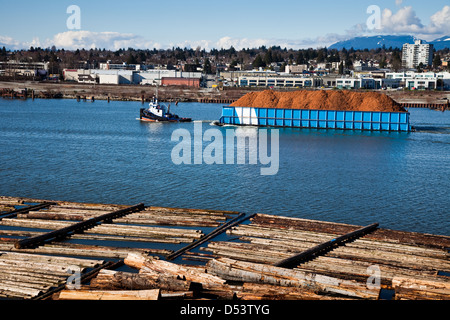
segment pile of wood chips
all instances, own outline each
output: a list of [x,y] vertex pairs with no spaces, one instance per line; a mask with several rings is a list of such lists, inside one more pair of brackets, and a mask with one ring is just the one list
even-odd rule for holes
[[407,112],[402,106],[391,98],[384,94],[376,92],[354,92],[346,90],[320,90],[314,91],[304,90],[285,92],[279,92],[271,90],[266,90],[261,92],[252,92],[247,94],[231,105],[235,107],[269,108],[282,109],[332,110],[347,111],[395,112]]

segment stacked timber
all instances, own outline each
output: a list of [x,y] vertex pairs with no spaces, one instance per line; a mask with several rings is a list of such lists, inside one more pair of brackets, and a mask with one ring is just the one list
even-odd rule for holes
[[[189,243],[202,237],[203,233],[199,230],[160,227],[140,226],[121,224],[106,224],[96,226],[88,230],[84,231],[84,234],[106,235],[113,236],[146,238],[158,240],[154,242],[159,242],[159,240],[167,240],[172,242],[181,243],[179,242]],[[30,214],[26,214],[24,217],[10,218],[5,218],[0,221],[0,225],[7,226],[11,226],[25,228],[43,229],[50,230],[58,230],[73,225],[77,221],[64,221],[40,219],[31,219],[25,218]]]
[[401,300],[450,300],[450,281],[442,279],[428,280],[414,278],[396,277],[392,279],[392,284],[395,289],[396,299]]
[[64,290],[54,295],[54,299],[59,300],[81,300],[85,301],[92,300],[104,300],[108,301],[117,300],[123,301],[128,300],[136,301],[145,300],[158,300],[160,295],[159,290],[155,289],[156,290],[144,290],[122,291],[110,291],[100,290],[96,291],[90,290]]
[[365,284],[350,280],[344,280],[336,278],[302,271],[276,267],[264,264],[258,264],[224,258],[214,259],[208,262],[207,267],[208,273],[218,276],[226,280],[262,284],[275,285],[279,286],[300,288],[305,290],[324,295],[331,294],[346,296],[350,298],[377,299],[379,295],[379,288],[367,288]]
[[[432,283],[431,288],[436,288],[437,292],[433,292],[429,295],[442,299],[450,297],[450,289],[434,284],[444,282],[449,284],[449,278],[443,275],[450,271],[450,256],[446,248],[450,247],[450,237],[388,230],[384,229],[378,229],[372,233],[334,249],[310,260],[299,264],[295,270],[308,273],[338,278],[343,280],[356,281],[365,285],[373,275],[373,270],[378,270],[380,277],[380,288],[395,290],[395,297],[400,299],[411,299],[415,293],[417,298],[424,298],[428,295],[418,293],[418,290],[405,287],[404,283],[411,283],[415,280]],[[239,225],[228,231],[229,235],[239,236],[240,242],[211,242],[202,250],[210,253],[201,255],[189,255],[205,260],[224,258],[241,260],[245,262],[273,265],[287,258],[310,249],[322,243],[330,241],[343,234],[353,231],[359,227],[349,225],[267,215],[255,215],[250,225]],[[395,282],[394,278],[409,279],[408,281]]]
[[[130,214],[125,217],[116,219],[116,223],[125,224],[134,224],[176,226],[189,226],[216,227],[225,221],[230,217],[239,213],[232,211],[206,210],[195,209],[173,208],[155,207],[153,206],[136,213]],[[59,201],[53,201],[55,204],[44,210],[35,211],[25,214],[19,215],[18,218],[29,219],[59,220],[70,221],[82,221],[110,212],[126,208],[126,206],[120,205],[89,204]],[[45,200],[22,198],[0,197],[0,210],[3,205],[7,209],[15,205],[23,205],[26,203],[41,203]]]
[[186,209],[172,208],[150,207],[138,213],[131,214],[126,217],[116,220],[117,223],[142,224],[152,225],[183,226],[217,227],[221,224],[226,221],[229,216],[237,214],[236,212],[211,210]]
[[[129,266],[139,270],[139,274],[134,273],[106,270],[101,270],[96,278],[92,280],[89,289],[94,291],[103,290],[109,291],[144,290],[151,290],[160,289],[161,299],[184,298],[193,299],[212,298],[229,300],[233,299],[248,300],[262,299],[267,300],[296,300],[315,299],[320,300],[336,299],[335,295],[346,293],[347,298],[366,298],[375,299],[379,294],[375,291],[363,288],[355,296],[354,289],[355,283],[326,277],[316,278],[297,271],[257,264],[249,263],[228,259],[211,260],[205,267],[181,265],[137,254],[131,254],[123,261]],[[342,295],[339,299],[346,299]],[[227,282],[231,280],[233,284]]]
[[76,272],[83,272],[88,268],[92,268],[103,263],[101,260],[93,260],[30,254],[6,252],[0,252],[0,297],[29,299],[37,296],[47,291],[52,287],[56,287],[68,281],[66,280]]
[[31,253],[55,255],[64,255],[78,257],[96,257],[114,259],[123,259],[130,253],[153,254],[165,256],[172,254],[172,250],[160,249],[148,249],[132,248],[108,246],[90,245],[71,243],[61,242],[53,244],[51,243],[31,249],[16,249],[14,246],[15,242],[0,241],[0,250],[10,252]]

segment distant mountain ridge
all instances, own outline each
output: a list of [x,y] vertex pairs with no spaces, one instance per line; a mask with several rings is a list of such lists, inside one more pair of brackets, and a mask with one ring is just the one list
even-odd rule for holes
[[[338,42],[330,46],[329,49],[334,49],[341,50],[344,48],[348,50],[353,47],[356,50],[373,49],[382,48],[384,44],[385,48],[397,48],[401,49],[405,43],[413,43],[417,38],[413,36],[403,35],[396,36],[392,35],[377,35],[379,36],[361,37],[357,37],[347,40]],[[429,42],[425,41],[423,42],[426,43],[433,44],[436,50],[441,50],[445,48],[450,48],[450,36],[445,36]]]

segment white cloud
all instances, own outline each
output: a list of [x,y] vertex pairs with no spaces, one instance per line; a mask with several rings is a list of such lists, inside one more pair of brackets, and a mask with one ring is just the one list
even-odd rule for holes
[[398,6],[402,5],[403,1],[404,0],[396,0],[395,2],[397,6]]
[[422,32],[424,27],[420,20],[411,6],[400,8],[395,14],[389,9],[385,9],[382,14],[381,21],[381,27],[384,32],[401,33],[405,33],[409,32],[413,33]]
[[82,48],[88,49],[95,48],[103,48],[115,50],[122,48],[134,47],[135,48],[153,48],[155,43],[146,40],[133,34],[129,34],[114,32],[102,32],[80,31],[68,31],[66,32],[56,34],[51,40],[45,40],[48,46],[54,45],[58,48],[62,48],[72,50]]
[[[186,47],[195,48],[200,47],[207,50],[233,47],[237,49],[276,46],[297,49],[313,47],[314,48],[328,46],[339,41],[346,40],[354,37],[375,34],[410,34],[422,39],[431,40],[450,34],[450,6],[446,5],[442,9],[431,16],[429,25],[424,25],[411,6],[400,7],[395,13],[389,9],[384,9],[381,14],[381,30],[368,30],[366,23],[357,24],[342,34],[331,33],[320,37],[299,39],[275,39],[236,37],[224,36],[218,39],[200,40],[186,40],[180,43],[158,43],[135,34],[114,32],[98,32],[75,30],[59,33],[48,39],[42,40],[36,37],[27,42],[21,42],[7,36],[0,36],[0,47],[4,46],[10,49],[27,49],[31,46],[47,48],[54,45],[58,48],[63,48],[68,50],[98,48],[104,48],[114,50],[131,47],[138,49],[164,49],[174,47]],[[404,1],[396,0],[396,4],[400,6]]]
[[5,46],[6,48],[13,49],[20,49],[21,47],[21,46],[20,42],[10,37],[6,36],[1,36],[0,34],[0,45],[1,47]]
[[450,6],[447,5],[430,17],[430,25],[424,25],[411,6],[406,6],[401,8],[395,13],[388,9],[384,9],[381,16],[381,30],[375,30],[371,33],[396,34],[410,34],[426,40],[430,40],[450,34]]
[[446,35],[450,32],[450,6],[446,5],[443,9],[432,16],[431,16],[430,20],[431,22],[429,27],[429,31],[435,33],[442,33]]

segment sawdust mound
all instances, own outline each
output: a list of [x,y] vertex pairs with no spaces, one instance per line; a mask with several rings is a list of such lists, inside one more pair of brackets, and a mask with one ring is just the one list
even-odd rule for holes
[[279,92],[270,90],[259,92],[252,92],[230,105],[236,107],[270,108],[285,109],[306,109],[327,110],[360,111],[385,112],[407,112],[402,106],[386,95],[376,92],[354,92],[343,90],[296,91],[288,92]]

